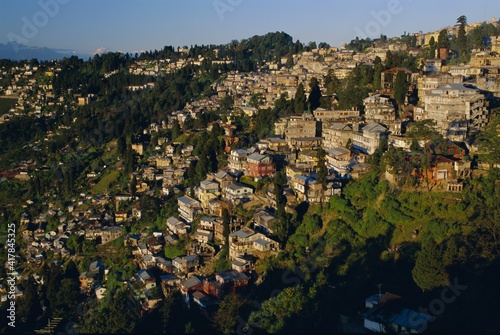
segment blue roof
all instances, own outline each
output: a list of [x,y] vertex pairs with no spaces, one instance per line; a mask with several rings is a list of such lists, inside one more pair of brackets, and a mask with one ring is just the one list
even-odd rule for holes
[[430,315],[412,310],[408,308],[402,308],[398,311],[391,310],[387,308],[384,308],[384,306],[376,305],[364,314],[364,318],[371,321],[383,324],[395,324],[404,327],[408,329],[419,330],[427,324],[432,318]]
[[151,278],[151,277],[148,271],[146,270],[142,269],[138,271],[138,273],[139,277],[143,280],[147,280]]
[[418,312],[407,308],[403,308],[399,313],[394,315],[392,323],[405,327],[408,329],[413,329],[418,330],[422,328],[427,322],[431,321],[432,317],[430,315]]

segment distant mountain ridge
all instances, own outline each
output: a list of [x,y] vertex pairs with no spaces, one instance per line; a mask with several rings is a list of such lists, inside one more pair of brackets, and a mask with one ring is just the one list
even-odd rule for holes
[[89,55],[84,55],[76,54],[76,52],[69,50],[56,50],[45,47],[28,46],[12,42],[13,43],[0,44],[0,59],[9,59],[15,61],[37,59],[40,61],[45,61],[55,59],[61,59],[72,55],[76,55],[80,57],[89,57]]

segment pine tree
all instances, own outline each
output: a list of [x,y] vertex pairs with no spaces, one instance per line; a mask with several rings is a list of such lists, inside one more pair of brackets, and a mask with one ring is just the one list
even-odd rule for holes
[[381,88],[381,74],[383,70],[383,66],[381,58],[378,56],[377,55],[374,61],[374,69],[373,86],[376,90]]
[[448,32],[446,29],[442,29],[444,30],[441,30],[438,36],[438,47],[441,48],[449,48],[450,44],[448,36]]
[[196,166],[196,173],[197,181],[200,181],[205,179],[209,170],[210,162],[208,155],[207,157],[208,152],[205,151],[200,157],[200,158]]
[[435,41],[434,36],[432,36],[429,42],[429,58],[435,58],[436,56],[436,45]]
[[321,184],[322,186],[322,193],[321,206],[323,206],[323,202],[324,194],[327,188],[327,181],[328,171],[326,165],[325,157],[326,155],[324,149],[320,147],[317,152],[317,157],[318,161],[317,168],[317,182]]
[[305,93],[303,84],[301,83],[300,83],[297,88],[296,94],[294,100],[295,113],[301,114],[306,110],[307,106]]
[[310,88],[311,90],[308,99],[309,106],[311,111],[313,111],[319,107],[321,103],[321,96],[322,96],[318,80],[314,77],[313,77],[310,82]]
[[444,270],[444,265],[442,259],[442,251],[440,246],[436,244],[434,240],[431,239],[428,243],[424,244],[421,250],[417,254],[415,265],[412,271],[413,280],[423,291],[431,290],[437,287],[444,286],[448,280]]
[[288,54],[286,63],[285,64],[285,68],[290,69],[294,66],[293,55],[291,52],[290,54]]
[[119,156],[122,157],[125,155],[126,149],[126,141],[124,137],[122,136],[120,136],[117,141],[117,151]]
[[326,94],[329,95],[336,94],[341,88],[341,82],[338,78],[334,73],[333,69],[329,69],[328,73],[324,78],[324,85],[326,89]]
[[126,174],[129,174],[134,171],[135,158],[135,154],[131,147],[129,146],[125,153],[124,164],[124,169]]
[[460,55],[462,58],[467,57],[468,51],[469,53],[467,42],[467,38],[466,34],[465,27],[467,24],[467,20],[466,16],[462,15],[457,19],[457,23],[459,23],[460,24],[457,37],[458,47]]
[[274,182],[274,193],[276,200],[277,215],[279,219],[272,227],[275,234],[282,240],[283,240],[287,237],[289,229],[290,221],[289,215],[286,212],[286,202],[287,200],[284,194],[284,188],[286,184],[286,175],[283,169],[275,175]]
[[175,139],[181,135],[182,135],[182,131],[179,122],[176,120],[174,120],[171,131],[172,134],[172,138]]
[[197,182],[197,174],[196,170],[197,162],[199,161],[193,160],[190,163],[188,170],[187,169],[188,184],[191,190],[191,196],[194,196],[194,188]]
[[408,83],[406,73],[403,71],[399,71],[396,76],[396,78],[394,82],[394,97],[398,103],[398,104],[403,105],[405,102],[406,96],[408,89],[409,84]]

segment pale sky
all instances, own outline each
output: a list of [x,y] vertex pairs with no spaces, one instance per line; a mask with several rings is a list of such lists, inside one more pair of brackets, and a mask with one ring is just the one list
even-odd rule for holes
[[71,49],[81,53],[89,53],[102,47],[115,51],[136,52],[134,51],[161,49],[166,45],[181,46],[199,44],[225,44],[235,39],[239,40],[268,32],[283,31],[302,42],[316,41],[338,46],[358,36],[375,38],[381,34],[398,37],[405,32],[432,31],[455,23],[459,15],[467,15],[469,23],[488,21],[495,16],[500,16],[500,0],[455,1],[405,0],[352,0],[348,1],[322,0],[0,0],[0,44],[13,40],[32,46],[40,46],[58,49]]

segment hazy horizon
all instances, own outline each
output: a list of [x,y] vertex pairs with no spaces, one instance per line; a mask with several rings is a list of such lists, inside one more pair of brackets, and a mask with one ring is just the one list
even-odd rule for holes
[[376,1],[360,0],[336,2],[324,0],[310,2],[295,0],[276,0],[272,1],[254,0],[203,0],[171,1],[151,0],[147,1],[123,0],[118,4],[113,1],[40,0],[36,1],[10,1],[2,3],[0,14],[0,44],[15,41],[28,46],[48,47],[54,49],[74,50],[79,53],[90,53],[102,47],[111,51],[136,52],[159,49],[167,45],[178,46],[201,44],[223,44],[270,32],[283,31],[302,42],[325,42],[338,47],[358,36],[375,38],[383,34],[390,36],[399,36],[405,32],[432,31],[454,24],[460,15],[466,15],[469,23],[489,21],[500,11],[500,2],[491,0],[443,2],[424,0],[398,0]]

